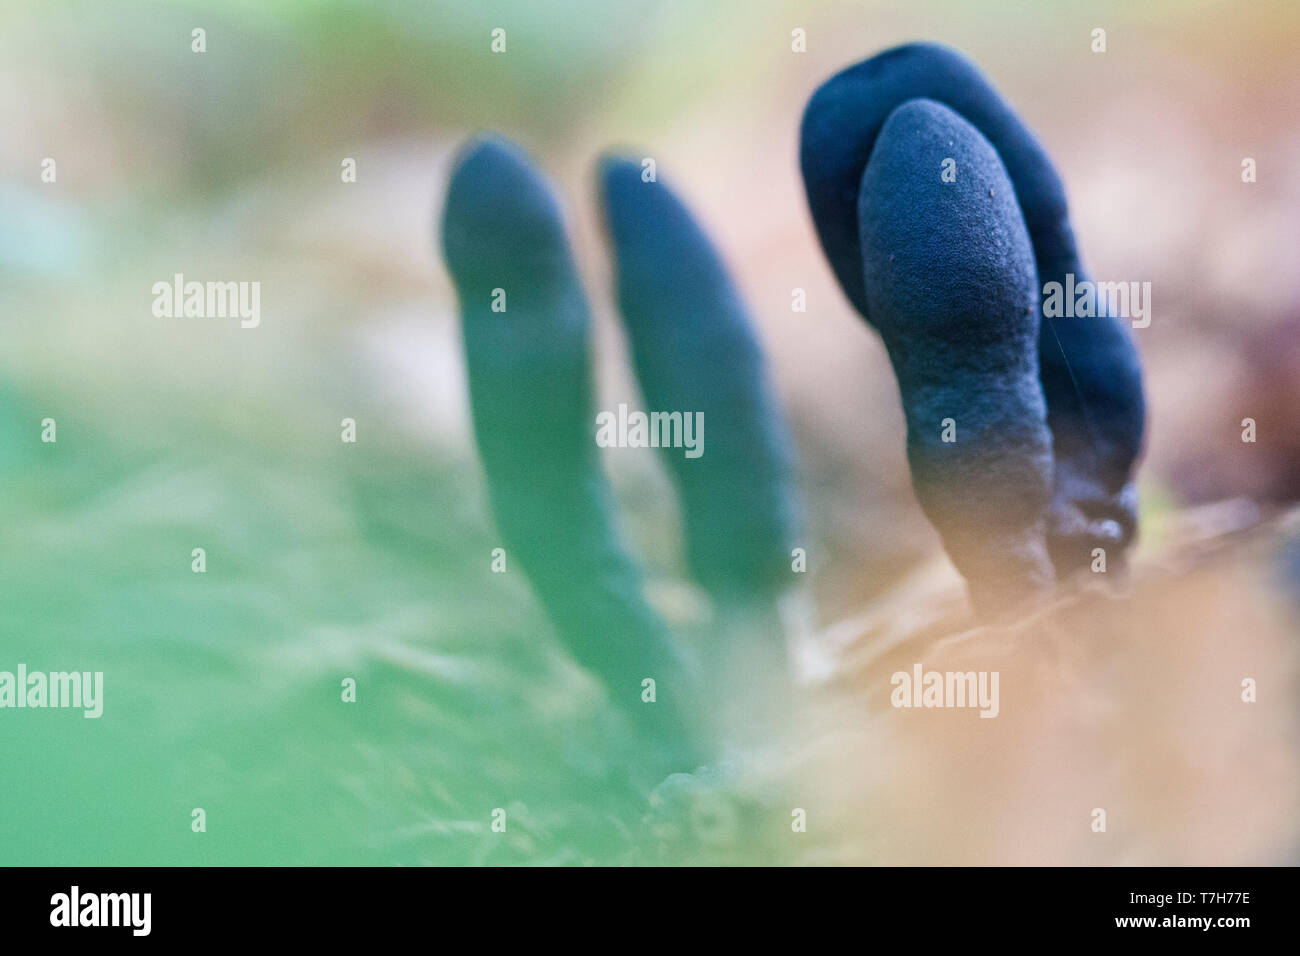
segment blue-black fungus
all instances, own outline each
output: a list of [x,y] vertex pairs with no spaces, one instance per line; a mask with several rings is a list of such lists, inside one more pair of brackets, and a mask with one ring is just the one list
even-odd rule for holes
[[[600,676],[612,694],[641,720],[655,724],[665,737],[681,737],[677,729],[693,695],[695,676],[667,628],[642,597],[642,574],[620,540],[611,491],[599,463],[594,437],[589,348],[589,312],[565,233],[560,204],[545,180],[519,148],[497,138],[482,138],[463,150],[451,178],[442,222],[443,252],[459,296],[475,433],[496,520],[509,554],[525,571],[574,658]],[[642,705],[640,691],[645,677],[656,680],[656,704]]]
[[[1051,440],[1037,366],[1036,277],[1030,240],[1003,164],[986,138],[953,111],[934,101],[919,99],[901,104],[885,121],[863,175],[856,204],[866,305],[876,322],[895,371],[907,422],[907,452],[918,500],[940,534],[952,562],[966,577],[973,603],[983,613],[998,614],[1052,588],[1054,576],[1045,541],[1045,512],[1051,495],[1052,467]],[[942,175],[948,160],[955,161],[955,180]]]
[[618,299],[630,343],[633,361],[648,407],[663,412],[700,413],[708,435],[699,458],[686,457],[679,448],[665,448],[666,461],[675,478],[684,509],[683,524],[690,567],[695,577],[710,591],[730,598],[778,591],[791,581],[790,556],[798,515],[792,451],[788,431],[770,383],[765,359],[747,310],[714,246],[683,204],[662,181],[643,181],[640,162],[608,156],[600,166],[605,218],[617,259]]
[[[879,324],[879,317],[870,312],[864,286],[856,202],[858,187],[885,119],[904,101],[922,97],[943,103],[978,129],[991,142],[1007,169],[1034,248],[1039,290],[1072,274],[1079,283],[1086,278],[1070,223],[1063,185],[1043,147],[973,64],[952,50],[933,44],[911,44],[892,49],[837,73],[813,94],[802,120],[800,160],[812,216],[824,250],[845,293],[869,322]],[[1095,546],[1122,553],[1137,533],[1137,497],[1132,475],[1141,449],[1145,417],[1140,364],[1130,333],[1115,315],[1073,318],[1042,316],[1040,309],[1039,368],[1054,445],[1054,492],[1049,517],[1049,541],[1058,572],[1065,574],[1086,565]]]

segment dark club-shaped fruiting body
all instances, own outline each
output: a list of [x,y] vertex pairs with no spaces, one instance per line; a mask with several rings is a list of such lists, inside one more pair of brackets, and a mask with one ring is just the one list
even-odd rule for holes
[[678,449],[665,449],[665,460],[674,475],[684,508],[683,525],[692,574],[711,592],[728,599],[775,592],[790,582],[790,549],[797,519],[792,456],[786,427],[770,385],[764,355],[745,306],[716,250],[689,212],[662,181],[643,182],[639,162],[608,156],[600,166],[605,220],[617,255],[618,298],[639,380],[649,409],[701,413],[707,433],[704,455],[691,460]]
[[[1063,186],[1044,149],[978,70],[956,52],[933,44],[912,44],[892,49],[838,73],[816,91],[805,112],[801,132],[801,166],[814,223],[827,256],[845,293],[868,321],[878,325],[864,288],[856,199],[860,180],[886,118],[906,100],[925,97],[945,104],[978,129],[997,151],[1011,180],[1035,251],[1038,289],[1071,273],[1080,282],[1086,278],[1072,231]],[[1054,445],[1054,490],[1049,519],[1049,540],[1057,569],[1064,574],[1086,565],[1095,546],[1120,551],[1135,536],[1137,516],[1133,470],[1141,449],[1145,415],[1140,364],[1128,330],[1115,317],[1042,317],[1040,312],[1039,368]]]
[[[575,657],[601,677],[614,695],[643,719],[660,722],[660,730],[669,736],[694,686],[691,673],[662,622],[642,599],[642,576],[619,538],[610,488],[601,469],[594,440],[588,340],[589,314],[566,237],[560,206],[549,186],[521,151],[504,141],[487,137],[472,144],[460,155],[450,182],[442,224],[444,254],[460,299],[475,434],[500,532]],[[639,707],[642,680],[656,679],[658,703]]]
[[[981,612],[995,614],[1049,589],[1055,580],[1045,541],[1045,511],[1051,496],[1052,454],[1036,354],[1038,326],[1035,268],[1029,238],[1004,167],[989,142],[950,108],[923,98],[900,105],[884,123],[864,173],[856,202],[866,307],[878,327],[896,373],[907,423],[907,452],[917,496],[954,563],[968,580],[972,601]],[[955,162],[955,180],[942,176],[948,162]]]

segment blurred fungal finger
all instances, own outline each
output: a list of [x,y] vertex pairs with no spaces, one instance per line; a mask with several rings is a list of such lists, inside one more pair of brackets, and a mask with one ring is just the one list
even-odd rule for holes
[[[615,700],[671,737],[694,694],[694,675],[662,622],[642,598],[642,576],[619,538],[611,491],[599,463],[595,441],[588,344],[589,313],[568,244],[559,203],[546,181],[517,146],[496,138],[483,138],[469,145],[458,159],[450,182],[442,224],[443,251],[459,295],[475,433],[497,522],[507,550],[524,570],[574,657],[601,677]],[[642,704],[643,681],[654,680],[656,706]]]
[[[870,309],[863,276],[856,199],[858,187],[886,118],[904,101],[922,97],[945,104],[981,132],[999,154],[1010,178],[1033,245],[1039,292],[1053,283],[1081,284],[1087,280],[1069,219],[1065,190],[1044,148],[973,64],[950,48],[920,42],[891,49],[837,73],[814,93],[804,113],[801,132],[800,161],[811,212],[822,246],[846,295],[869,322],[878,325],[881,317]],[[1039,368],[1054,445],[1055,486],[1049,522],[1054,560],[1062,575],[1085,565],[1096,537],[1086,530],[1090,521],[1109,520],[1122,529],[1119,549],[1131,543],[1137,528],[1136,499],[1130,483],[1141,448],[1145,417],[1140,362],[1129,331],[1110,309],[1080,317],[1045,314],[1036,295],[1040,317]]]
[[[651,427],[673,475],[682,500],[689,563],[695,577],[716,596],[746,597],[778,592],[791,582],[791,551],[798,521],[792,444],[770,382],[764,354],[746,308],[713,244],[679,199],[662,181],[643,182],[640,162],[611,156],[602,160],[600,177],[606,222],[617,256],[618,300],[629,337],[633,360],[651,415]],[[673,429],[694,424],[698,447],[685,449],[673,437]]]
[[[867,307],[876,321],[896,374],[907,423],[907,451],[917,497],[958,570],[966,577],[973,603],[983,614],[996,615],[1050,591],[1055,581],[1045,541],[1045,510],[1050,500],[1052,476],[1051,441],[1037,365],[1036,279],[1029,237],[1004,168],[992,146],[975,128],[942,104],[924,99],[903,103],[885,121],[864,174],[857,204]],[[954,182],[940,178],[941,160],[954,157],[961,172]]]

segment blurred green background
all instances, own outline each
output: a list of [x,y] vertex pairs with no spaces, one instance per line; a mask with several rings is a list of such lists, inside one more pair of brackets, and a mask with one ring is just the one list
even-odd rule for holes
[[[1282,2],[1035,3],[695,2],[229,0],[107,3],[7,0],[0,10],[0,479],[0,668],[103,670],[106,705],[98,722],[68,711],[0,712],[0,864],[605,862],[638,858],[625,824],[641,807],[599,689],[559,651],[520,574],[489,574],[495,540],[470,439],[453,293],[436,253],[434,224],[451,154],[475,129],[496,128],[529,148],[563,191],[596,316],[602,408],[632,397],[590,185],[597,152],[621,144],[653,156],[713,231],[761,325],[800,445],[821,614],[829,621],[877,598],[938,547],[910,496],[894,382],[881,347],[841,297],[815,243],[795,165],[799,112],[814,87],[841,67],[906,39],[940,40],[973,57],[1041,135],[1061,169],[1094,275],[1154,283],[1154,323],[1137,337],[1148,371],[1152,413],[1145,487],[1155,530],[1161,508],[1243,495],[1268,504],[1300,496],[1300,304],[1297,223],[1300,79],[1293,67],[1300,7]],[[670,490],[650,453],[626,452],[608,463],[662,604],[685,605]],[[236,320],[154,318],[150,286],[173,275],[262,283],[262,326],[243,331]],[[1249,414],[1263,436],[1244,459],[1237,423]],[[511,814],[505,840],[488,831],[494,807]],[[339,702],[341,678],[358,679],[358,703]],[[808,313],[790,313],[791,288],[808,289]],[[342,418],[357,419],[358,444],[339,442]],[[1258,160],[1259,182],[1240,183],[1244,156]],[[40,443],[42,418],[57,419],[58,443]],[[1090,30],[1107,29],[1108,52],[1090,52]],[[193,807],[207,810],[207,833],[190,832]],[[190,572],[194,547],[207,549],[207,573]],[[507,30],[507,53],[490,52],[494,27]],[[807,53],[790,51],[793,28],[807,30]],[[40,182],[44,158],[57,160],[57,183]],[[356,159],[357,182],[340,182],[343,159]],[[206,53],[190,52],[193,28],[206,30]]]

